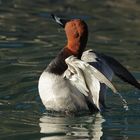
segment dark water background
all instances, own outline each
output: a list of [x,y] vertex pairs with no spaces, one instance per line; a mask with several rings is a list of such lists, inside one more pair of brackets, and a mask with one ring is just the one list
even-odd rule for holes
[[113,56],[129,69],[138,80],[140,80],[140,0],[64,0],[0,0],[0,139],[3,140],[52,140],[81,139],[106,140],[140,140],[140,91],[115,78],[113,82],[124,98],[127,100],[129,109],[127,112],[124,108],[119,97],[115,95],[109,90],[107,96],[107,104],[111,109],[100,114],[98,114],[73,117],[65,117],[51,116],[44,114],[45,110],[39,98],[37,86],[39,76],[43,70],[65,44],[66,37],[62,29],[50,19],[50,14],[54,13],[60,16],[70,18],[81,18],[85,20],[89,27],[89,33],[88,48],[92,48],[97,51]]

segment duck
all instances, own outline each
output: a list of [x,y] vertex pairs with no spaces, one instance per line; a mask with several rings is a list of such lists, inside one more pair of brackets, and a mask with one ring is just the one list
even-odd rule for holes
[[54,111],[67,114],[74,113],[85,112],[89,112],[93,113],[96,112],[100,112],[106,108],[106,94],[108,87],[115,93],[118,93],[115,87],[111,82],[114,75],[118,76],[122,80],[126,82],[139,89],[140,89],[140,84],[130,72],[121,64],[117,60],[112,57],[95,51],[91,49],[85,50],[87,46],[88,36],[88,27],[85,21],[81,19],[69,19],[61,18],[53,14],[52,15],[53,20],[61,26],[65,31],[67,39],[67,43],[61,50],[55,58],[49,63],[47,67],[40,76],[38,84],[39,94],[43,104],[48,111]]

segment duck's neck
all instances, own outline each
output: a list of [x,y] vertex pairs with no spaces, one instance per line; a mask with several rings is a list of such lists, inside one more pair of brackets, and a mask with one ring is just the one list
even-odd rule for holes
[[84,46],[79,42],[81,41],[68,41],[67,45],[66,46],[72,53],[73,55],[80,59],[84,50],[85,46]]
[[62,75],[67,68],[67,64],[65,63],[65,59],[71,55],[75,55],[73,53],[69,48],[66,47],[62,49],[55,59],[51,61],[51,62],[48,66],[46,70],[48,72],[53,73],[58,75]]
[[59,75],[63,74],[66,69],[67,69],[67,65],[65,61],[65,59],[72,55],[76,56],[79,60],[80,59],[84,50],[85,46],[80,45],[82,44],[86,44],[82,42],[81,44],[80,41],[75,40],[73,41],[68,41],[67,45],[65,45],[67,46],[63,48],[57,56],[48,66],[46,70],[46,71]]

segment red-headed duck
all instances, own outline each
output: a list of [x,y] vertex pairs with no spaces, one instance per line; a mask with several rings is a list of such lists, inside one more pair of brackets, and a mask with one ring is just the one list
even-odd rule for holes
[[107,87],[111,88],[115,93],[116,91],[115,87],[111,84],[112,77],[114,74],[124,81],[125,81],[139,89],[140,89],[140,85],[137,81],[128,70],[112,57],[102,54],[96,52],[90,49],[91,50],[83,51],[85,50],[88,38],[88,29],[87,25],[84,21],[80,19],[76,19],[68,20],[62,19],[52,14],[53,19],[64,28],[67,38],[67,43],[63,49],[59,53],[54,60],[53,59],[41,75],[39,81],[39,94],[43,103],[47,110],[49,110],[66,113],[76,113],[84,111],[94,112],[97,111],[101,111],[105,106],[105,95]]

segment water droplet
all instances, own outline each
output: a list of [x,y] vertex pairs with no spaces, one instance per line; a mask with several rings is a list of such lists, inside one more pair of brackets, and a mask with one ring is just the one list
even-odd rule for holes
[[118,94],[122,102],[123,106],[123,107],[125,110],[126,111],[130,110],[129,109],[127,102],[119,92],[117,92],[117,96]]

